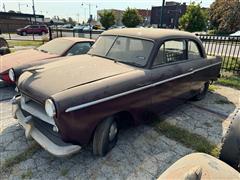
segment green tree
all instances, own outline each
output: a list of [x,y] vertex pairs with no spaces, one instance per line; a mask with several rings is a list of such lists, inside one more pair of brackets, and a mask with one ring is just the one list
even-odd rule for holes
[[115,24],[115,17],[112,11],[110,11],[104,10],[103,13],[101,13],[99,14],[100,18],[100,22],[105,29],[107,29],[113,25]]
[[17,13],[15,11],[11,10],[9,10],[8,13]]
[[75,23],[75,22],[70,16],[68,19],[68,23],[74,25]]
[[141,23],[142,23],[142,18],[139,14],[137,10],[138,9],[132,9],[128,7],[126,11],[123,13],[122,22],[126,27],[135,27]]
[[210,7],[209,14],[210,21],[212,26],[213,26],[213,29],[216,29],[218,33],[231,33],[236,31],[240,29],[240,4],[239,0],[214,0],[216,1],[212,3]]
[[187,8],[186,13],[181,17],[179,21],[180,27],[182,29],[191,32],[202,31],[206,29],[207,17],[207,13],[206,13],[201,9],[200,4],[191,3]]
[[64,18],[60,19],[65,23],[67,23],[67,20]]

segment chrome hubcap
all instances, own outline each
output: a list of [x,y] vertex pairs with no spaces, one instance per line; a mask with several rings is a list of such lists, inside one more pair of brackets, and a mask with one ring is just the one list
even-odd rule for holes
[[116,122],[114,122],[111,126],[109,132],[109,141],[112,141],[115,137],[118,131]]

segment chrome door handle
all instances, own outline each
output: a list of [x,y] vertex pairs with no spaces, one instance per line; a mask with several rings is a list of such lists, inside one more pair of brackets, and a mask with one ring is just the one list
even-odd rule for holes
[[195,69],[192,68],[188,69],[188,72],[190,72],[194,70]]

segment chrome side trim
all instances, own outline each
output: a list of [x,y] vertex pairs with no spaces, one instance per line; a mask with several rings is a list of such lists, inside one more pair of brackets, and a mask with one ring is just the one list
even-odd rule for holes
[[118,94],[104,98],[98,100],[83,104],[67,108],[65,111],[65,112],[69,112],[84,108],[100,103],[110,100],[126,95],[139,91],[153,87],[154,87],[161,84],[178,79],[195,73],[195,72],[203,70],[213,66],[221,64],[221,62],[219,62],[200,68],[196,69],[190,72],[176,76],[172,78],[166,79],[162,81],[148,85],[138,88],[128,91]]

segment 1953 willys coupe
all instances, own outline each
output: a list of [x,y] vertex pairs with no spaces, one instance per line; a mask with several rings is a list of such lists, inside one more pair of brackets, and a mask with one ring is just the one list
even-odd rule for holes
[[163,112],[190,98],[202,99],[206,93],[210,82],[218,78],[221,65],[221,59],[217,57],[207,57],[201,42],[196,36],[190,33],[175,30],[126,28],[106,31],[102,33],[87,55],[74,56],[58,61],[28,69],[19,77],[17,85],[21,95],[13,98],[14,114],[24,129],[27,137],[32,136],[44,149],[57,156],[65,156],[79,151],[83,146],[92,142],[93,154],[102,156],[112,149],[116,143],[119,129],[123,122],[139,123],[143,119],[145,112],[154,111]]

